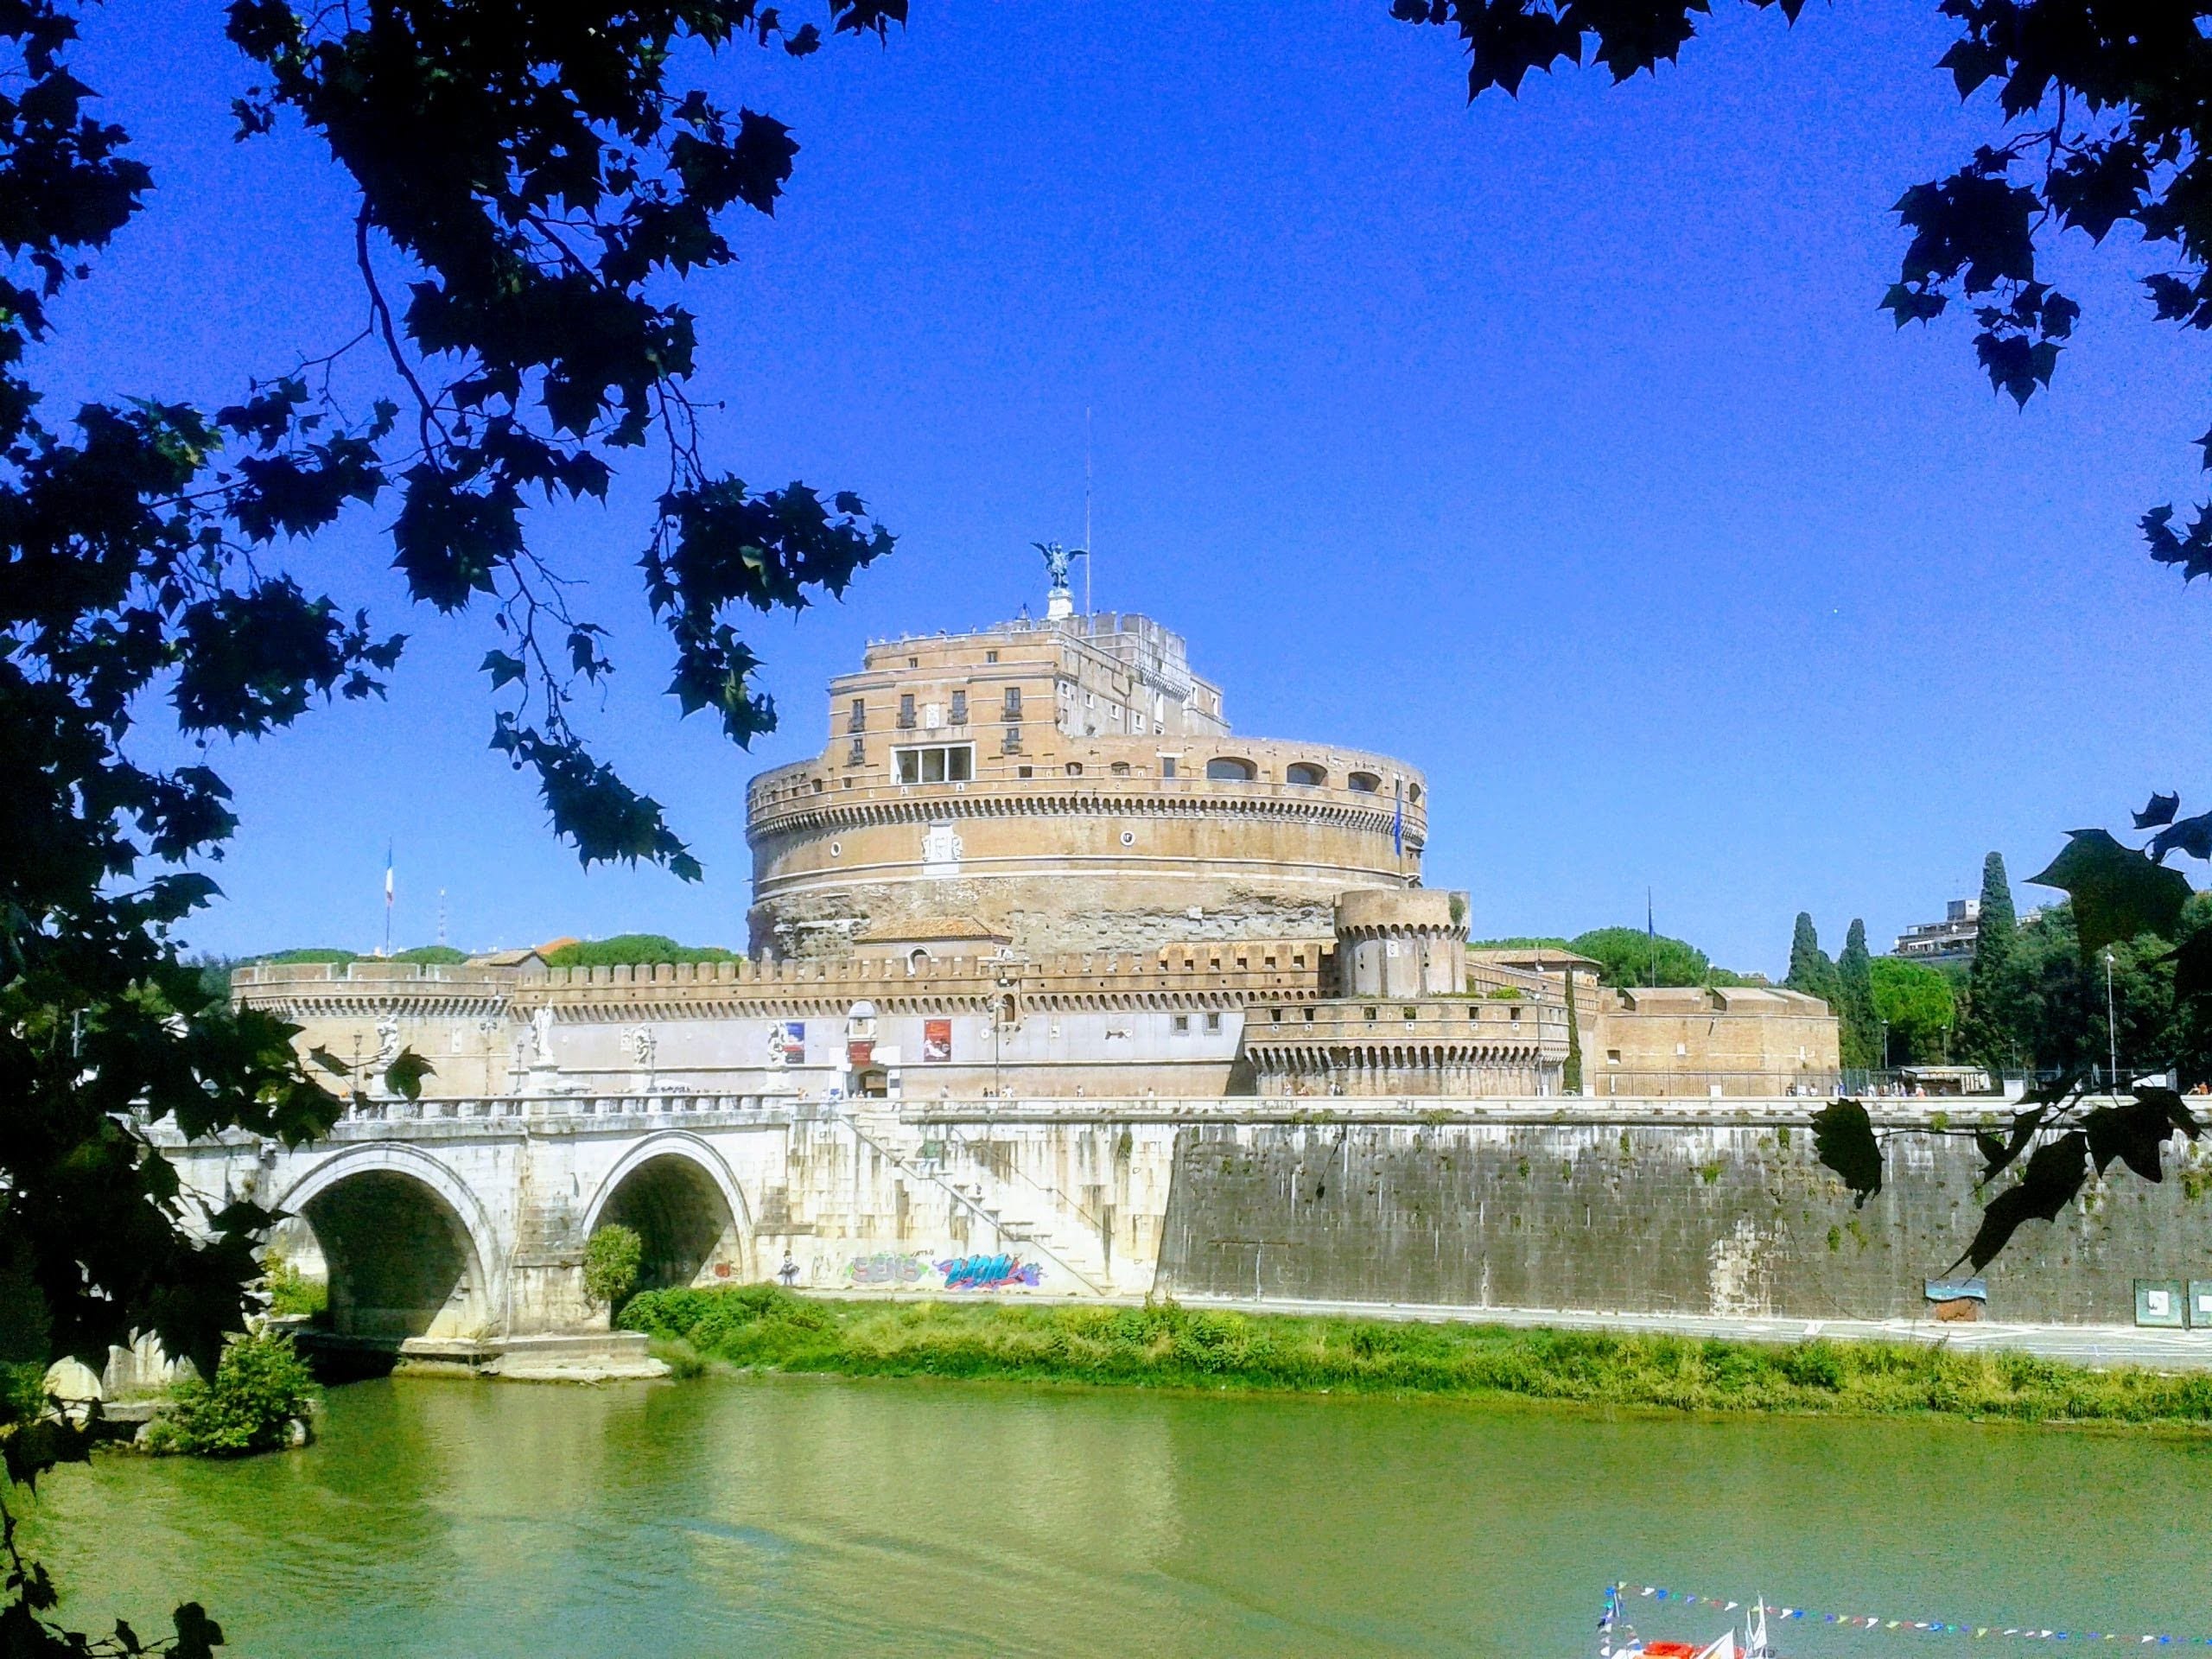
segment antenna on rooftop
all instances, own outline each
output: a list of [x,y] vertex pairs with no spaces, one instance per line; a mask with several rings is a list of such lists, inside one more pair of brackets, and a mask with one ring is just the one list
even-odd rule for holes
[[442,947],[446,946],[448,940],[446,890],[441,887],[438,896],[439,899],[436,944]]
[[1085,410],[1085,475],[1084,545],[1085,555],[1085,596],[1084,613],[1087,620],[1092,613],[1092,575],[1095,558],[1092,553],[1092,474],[1091,409],[1087,405]]

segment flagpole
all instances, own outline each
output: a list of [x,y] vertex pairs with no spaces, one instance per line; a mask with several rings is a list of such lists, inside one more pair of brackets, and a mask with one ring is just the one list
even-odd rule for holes
[[391,956],[391,935],[395,887],[393,861],[393,844],[388,840],[387,855],[387,866],[385,877],[385,908],[383,957],[388,961]]

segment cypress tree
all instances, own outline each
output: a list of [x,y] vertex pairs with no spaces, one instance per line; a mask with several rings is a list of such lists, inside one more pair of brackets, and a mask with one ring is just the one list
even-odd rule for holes
[[2013,1063],[2018,1027],[2018,988],[2012,965],[2018,926],[2002,855],[1992,850],[1986,857],[1980,893],[1978,930],[1967,988],[1968,1004],[1960,1031],[1960,1043],[1964,1057],[1995,1072]]
[[1562,1074],[1562,1084],[1566,1095],[1578,1097],[1582,1092],[1582,1058],[1579,1034],[1574,972],[1570,965],[1565,975],[1566,992],[1566,1009],[1568,1029],[1568,1046]]
[[1820,948],[1810,912],[1799,912],[1795,924],[1789,971],[1784,982],[1785,988],[1818,997],[1834,1007],[1839,997],[1836,963]]
[[1876,1067],[1883,1062],[1879,1053],[1879,1023],[1873,1000],[1871,957],[1867,948],[1864,919],[1853,918],[1848,930],[1846,945],[1837,963],[1840,1056],[1845,1067]]

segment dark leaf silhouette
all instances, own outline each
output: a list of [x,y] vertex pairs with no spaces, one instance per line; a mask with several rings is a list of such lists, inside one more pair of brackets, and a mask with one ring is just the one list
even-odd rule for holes
[[1855,1100],[1840,1099],[1822,1109],[1812,1120],[1815,1154],[1821,1163],[1836,1173],[1853,1193],[1856,1207],[1861,1207],[1882,1189],[1885,1162],[1866,1107]]
[[2032,1219],[2053,1221],[2079,1193],[2088,1174],[2088,1136],[2077,1129],[2039,1147],[2029,1159],[2019,1180],[1985,1206],[1982,1221],[1972,1243],[1959,1259],[1980,1270],[1999,1255],[2020,1226]]
[[2116,841],[2107,830],[2093,829],[2071,831],[2067,846],[2045,870],[2030,879],[2034,884],[2058,888],[2069,893],[2084,956],[2094,956],[2106,945],[2149,933],[2168,938],[2177,933],[2182,908],[2191,891],[2185,877]]
[[2179,808],[2179,797],[2177,793],[2161,794],[2154,792],[2143,810],[2133,815],[2133,827],[2139,830],[2162,827],[2172,822]]

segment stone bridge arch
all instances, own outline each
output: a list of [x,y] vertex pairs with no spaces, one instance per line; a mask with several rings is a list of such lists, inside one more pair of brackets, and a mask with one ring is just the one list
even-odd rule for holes
[[463,1179],[438,1158],[404,1142],[382,1141],[353,1147],[317,1161],[278,1196],[276,1207],[301,1217],[314,1233],[329,1273],[329,1325],[338,1334],[384,1339],[471,1338],[496,1332],[505,1321],[505,1262],[494,1228],[480,1198]]
[[710,1142],[689,1130],[664,1130],[648,1135],[629,1147],[603,1179],[585,1211],[583,1230],[586,1239],[603,1225],[619,1222],[639,1232],[645,1247],[637,1289],[646,1290],[756,1277],[752,1260],[753,1225],[745,1197],[727,1161]]

